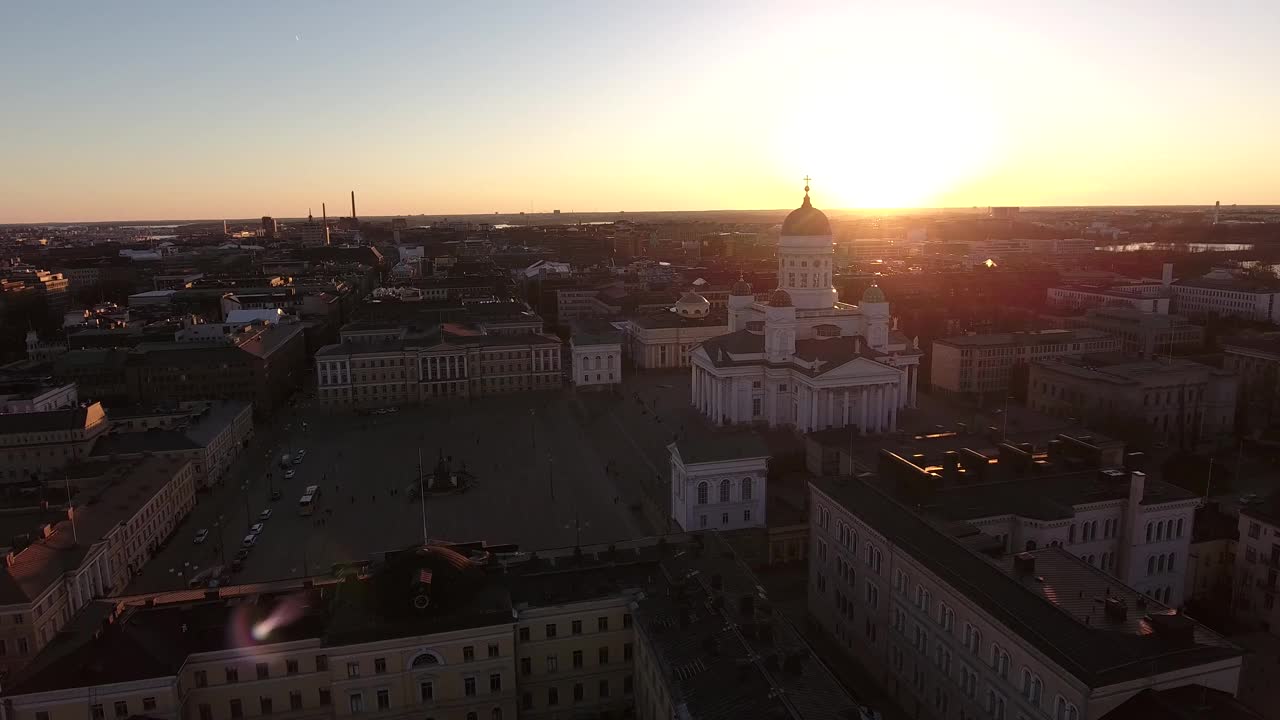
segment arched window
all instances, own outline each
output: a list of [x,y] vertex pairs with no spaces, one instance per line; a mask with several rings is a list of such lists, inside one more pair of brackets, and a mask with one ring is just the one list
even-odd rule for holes
[[992,650],[992,666],[997,675],[1007,680],[1010,660],[1008,653],[1002,649],[999,645],[993,643]]
[[1095,565],[1096,556],[1094,554],[1090,554],[1088,557],[1088,563],[1091,565]]
[[1183,519],[1179,518],[1176,524],[1176,537],[1182,537],[1183,533]]
[[1166,556],[1162,554],[1157,557],[1157,572],[1162,573],[1165,571]]
[[1155,555],[1149,556],[1147,564],[1147,574],[1150,575],[1155,572]]
[[1149,522],[1146,526],[1146,541],[1149,542],[1152,540],[1153,534],[1153,525]]
[[1163,520],[1156,523],[1156,528],[1155,539],[1158,541],[1163,539],[1164,533],[1164,528],[1165,524]]
[[742,479],[740,486],[741,488],[741,500],[752,500],[752,478],[747,477]]
[[1075,542],[1076,528],[1075,524],[1071,524],[1069,528],[1068,538],[1068,542],[1073,543]]
[[720,482],[719,491],[719,501],[723,503],[730,501],[731,493],[731,482],[727,479],[725,479]]
[[1036,544],[1035,540],[1028,540],[1025,544],[1025,551],[1034,551],[1036,548]]
[[1033,673],[1029,691],[1027,695],[1027,699],[1034,707],[1039,707],[1041,701],[1043,686],[1041,678]]
[[707,481],[701,481],[697,487],[697,504],[703,505],[708,503],[708,499],[709,487]]
[[440,663],[440,658],[433,653],[429,652],[424,652],[414,658],[411,662],[411,667],[416,668],[427,666],[436,665]]
[[1176,553],[1169,553],[1167,563],[1167,567],[1171,572],[1174,571],[1174,568]]
[[498,707],[496,707],[491,710],[491,720],[502,720],[503,716],[502,709]]

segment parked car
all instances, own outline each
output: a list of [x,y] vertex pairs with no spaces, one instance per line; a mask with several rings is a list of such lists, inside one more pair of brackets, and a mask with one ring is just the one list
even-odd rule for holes
[[249,548],[241,548],[235,553],[234,560],[242,562],[249,556],[250,552]]
[[273,490],[270,495],[270,499],[273,501],[279,501],[282,497],[282,492],[279,490]]
[[1262,502],[1262,498],[1256,493],[1249,493],[1239,497],[1238,502],[1242,505],[1253,505]]
[[255,536],[261,533],[264,528],[264,524],[260,522],[253,524],[250,528],[250,534],[255,535]]
[[260,521],[266,521],[270,519],[272,515],[272,509],[265,509],[259,514],[258,519]]
[[293,468],[285,471],[284,475],[285,479],[290,479],[294,478],[296,474]]
[[193,544],[201,544],[206,541],[209,534],[209,530],[203,528],[196,531],[194,538]]
[[242,541],[242,548],[251,548],[255,546],[257,539],[257,535],[252,533],[245,536]]

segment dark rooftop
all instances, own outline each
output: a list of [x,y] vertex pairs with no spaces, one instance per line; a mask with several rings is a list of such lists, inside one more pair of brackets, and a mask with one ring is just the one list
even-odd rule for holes
[[683,718],[735,720],[790,718],[842,720],[854,716],[855,703],[786,620],[775,614],[757,579],[717,533],[695,537],[694,541],[661,562],[666,588],[652,588],[637,604],[636,621],[653,648],[675,705],[684,707]]
[[753,430],[738,428],[716,428],[693,408],[683,408],[671,414],[670,421],[676,434],[668,448],[674,447],[685,464],[762,457],[768,458],[771,454],[763,439]]
[[1144,689],[1101,717],[1101,720],[1261,720],[1266,716],[1242,703],[1229,693],[1193,683],[1164,690]]
[[[953,540],[944,529],[920,516],[869,483],[857,479],[825,478],[811,482],[815,489],[827,495],[884,536],[892,538],[899,548],[996,620],[1024,638],[1046,656],[1092,688],[1242,655],[1244,651],[1187,618],[1193,629],[1191,638],[1180,645],[1165,637],[1148,618],[1159,615],[1183,618],[1121,584],[1115,579],[1057,547],[1034,553],[1036,572],[1032,578],[1022,578]],[[1136,619],[1116,624],[1100,611],[1105,594],[1124,596]],[[1096,605],[1099,614],[1087,624],[1084,619]]]

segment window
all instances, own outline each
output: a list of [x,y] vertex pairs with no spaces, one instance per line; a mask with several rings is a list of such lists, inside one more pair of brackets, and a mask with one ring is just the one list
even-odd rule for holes
[[954,612],[949,606],[942,604],[939,618],[939,622],[943,629],[949,633],[953,631],[954,621]]
[[432,681],[422,681],[420,684],[420,701],[425,703],[434,700],[434,687]]
[[971,624],[966,622],[964,642],[966,648],[973,654],[979,654],[981,647],[981,634],[980,630]]
[[490,692],[496,693],[501,691],[502,687],[501,677],[501,673],[491,673],[489,676],[489,684]]
[[558,689],[554,687],[549,687],[547,695],[547,705],[552,706],[558,705]]
[[545,624],[544,634],[545,632],[545,638],[549,639],[557,637],[557,625],[553,623]]
[[703,505],[708,503],[708,497],[709,487],[707,482],[703,481],[698,484],[697,489],[697,504]]
[[243,718],[243,707],[240,699],[231,699],[229,702],[229,710],[231,718],[236,719]]
[[501,708],[496,707],[491,710],[491,720],[502,720],[502,716],[503,717]]
[[226,683],[231,684],[238,682],[238,669],[234,667],[227,667],[225,670],[225,675]]
[[572,654],[572,667],[576,669],[583,667],[583,651],[579,650],[574,650]]
[[207,703],[201,703],[198,708],[199,720],[212,720],[213,716],[211,705]]
[[114,701],[114,713],[117,718],[124,718],[128,717],[128,705],[126,701]]
[[315,668],[317,672],[328,671],[328,659],[326,655],[317,655],[315,658]]
[[297,659],[286,659],[286,673],[289,675],[296,675],[299,671],[299,667]]
[[866,604],[873,609],[878,608],[878,586],[869,581],[866,584]]
[[331,704],[331,690],[328,688],[320,688],[318,694],[319,704],[326,707]]
[[272,714],[273,708],[273,702],[271,697],[267,696],[262,696],[260,699],[260,714],[264,715],[268,715]]
[[194,674],[194,680],[196,688],[202,688],[207,686],[207,672],[204,670],[197,670]]
[[1008,653],[998,645],[993,644],[992,649],[992,666],[997,675],[1004,679],[1008,678],[1010,659]]
[[554,655],[548,655],[545,659],[546,671],[549,673],[553,673],[558,671],[558,658]]
[[256,676],[258,680],[268,679],[270,675],[269,672],[269,667],[267,663],[256,663]]
[[633,623],[632,615],[629,613],[625,613],[623,616],[623,628],[628,629],[632,627]]
[[347,678],[358,678],[360,675],[360,667],[358,662],[347,662]]
[[624,661],[632,661],[634,654],[634,646],[632,642],[628,642],[624,644],[624,652],[623,657]]
[[464,680],[464,695],[468,697],[472,697],[476,695],[476,679],[473,677],[466,677]]
[[349,696],[349,709],[351,714],[358,714],[364,712],[363,701],[363,697],[362,693],[351,693]]
[[607,646],[599,648],[598,653],[598,661],[600,665],[607,665],[609,662],[609,649]]
[[92,720],[103,720],[105,717],[104,707],[100,704],[95,704],[91,706],[91,716]]
[[573,700],[578,703],[584,699],[584,685],[581,683],[575,683],[573,687]]
[[519,642],[530,642],[530,629],[527,627],[521,627],[518,632]]
[[747,523],[751,521],[751,510],[746,508],[743,512],[743,523]]
[[582,634],[582,624],[581,620],[573,620],[571,623],[571,634],[576,635]]
[[499,657],[500,653],[499,645],[495,643],[488,644],[487,652],[489,658],[495,658]]
[[521,671],[521,675],[527,676],[532,673],[531,658],[525,657],[520,659]]
[[597,627],[598,631],[602,632],[606,632],[609,628],[608,617],[606,616],[602,616],[597,618]]
[[470,662],[474,661],[474,646],[463,646],[463,658],[464,662]]
[[146,711],[153,711],[157,708],[156,697],[144,697],[142,702],[143,710]]
[[731,495],[731,485],[729,479],[723,479],[719,485],[719,501],[722,503],[729,502]]
[[721,522],[722,526],[727,526],[729,522],[729,514],[725,511],[721,516]]
[[533,700],[532,693],[527,691],[522,694],[521,703],[522,709],[529,710],[533,709]]
[[609,682],[607,679],[601,679],[598,684],[598,697],[603,698],[608,698],[610,693]]

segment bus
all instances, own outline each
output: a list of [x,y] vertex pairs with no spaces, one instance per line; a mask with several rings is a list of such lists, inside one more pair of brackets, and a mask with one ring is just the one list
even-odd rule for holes
[[312,485],[305,488],[304,493],[299,502],[299,511],[301,516],[308,516],[314,513],[316,504],[320,493],[319,485]]

